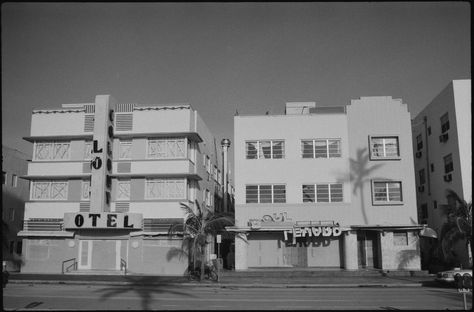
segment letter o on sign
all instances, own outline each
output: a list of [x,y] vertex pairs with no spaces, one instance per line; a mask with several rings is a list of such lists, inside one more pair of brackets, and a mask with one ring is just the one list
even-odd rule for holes
[[82,215],[78,214],[78,216],[77,214],[74,221],[76,226],[81,228],[84,223],[84,217]]
[[95,159],[91,161],[91,164],[94,169],[100,169],[102,165],[102,160],[98,157],[95,158]]

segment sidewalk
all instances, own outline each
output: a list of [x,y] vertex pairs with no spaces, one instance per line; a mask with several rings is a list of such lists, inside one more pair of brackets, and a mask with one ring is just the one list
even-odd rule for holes
[[249,272],[234,272],[230,273],[223,272],[218,283],[207,280],[201,282],[189,281],[187,277],[179,276],[120,275],[97,275],[75,274],[32,274],[10,273],[9,283],[14,284],[64,284],[87,285],[109,285],[125,286],[129,285],[138,286],[162,286],[167,285],[171,286],[216,287],[291,288],[331,288],[354,287],[410,287],[435,286],[434,277],[427,274],[416,276],[409,276],[373,274],[346,274],[334,272],[320,273],[316,276],[296,274],[292,276],[277,276],[263,272],[259,274],[249,274]]

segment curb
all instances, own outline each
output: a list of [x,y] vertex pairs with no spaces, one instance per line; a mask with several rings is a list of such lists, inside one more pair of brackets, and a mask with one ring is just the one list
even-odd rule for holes
[[[255,284],[233,283],[165,283],[166,286],[200,287],[211,287],[228,288],[232,287],[257,288],[353,288],[362,287],[385,288],[417,287],[422,287],[422,283],[414,283],[374,284]],[[83,281],[70,281],[48,280],[10,280],[8,284],[49,284],[68,285],[66,284],[75,285],[96,285],[119,286],[125,286],[129,285],[140,286],[163,286],[163,284],[157,283],[146,283],[138,285],[129,282]]]

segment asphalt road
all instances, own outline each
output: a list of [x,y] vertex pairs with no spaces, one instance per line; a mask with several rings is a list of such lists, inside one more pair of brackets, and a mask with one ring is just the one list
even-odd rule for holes
[[[134,285],[130,286],[120,286],[36,284],[9,284],[3,291],[3,309],[8,310],[119,310],[302,310],[326,310],[330,309],[349,310],[405,310],[418,309],[441,310],[464,310],[463,296],[456,289],[448,288],[415,287],[387,288],[365,287],[336,289],[332,288],[255,288],[183,287],[173,286],[147,287]],[[472,294],[467,295],[468,309],[472,309]]]

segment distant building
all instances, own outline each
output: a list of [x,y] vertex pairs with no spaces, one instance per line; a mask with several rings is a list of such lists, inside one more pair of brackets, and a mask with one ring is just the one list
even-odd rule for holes
[[32,115],[31,136],[24,138],[34,144],[33,158],[29,164],[27,177],[31,182],[31,194],[25,208],[25,228],[20,234],[24,238],[23,249],[25,257],[23,272],[59,273],[72,270],[85,271],[124,271],[141,274],[175,275],[184,273],[188,263],[187,257],[173,257],[173,251],[181,247],[182,239],[178,237],[170,238],[167,232],[173,224],[183,224],[184,212],[179,202],[186,202],[193,207],[195,200],[211,209],[223,210],[222,203],[223,196],[221,167],[222,161],[221,147],[196,111],[189,105],[142,105],[117,103],[110,95],[97,95],[94,103],[74,104],[63,104],[61,109],[35,110]]
[[420,263],[418,234],[423,227],[417,222],[416,193],[411,134],[410,114],[402,100],[382,97],[364,97],[351,101],[351,105],[336,107],[321,107],[312,102],[286,103],[285,115],[234,116],[234,176],[236,225],[227,229],[238,233],[235,242],[235,270],[263,267],[303,267],[344,268],[350,270],[373,268],[388,270],[420,270]]
[[[413,148],[414,152],[419,220],[435,230],[439,236],[442,225],[448,220],[444,209],[448,202],[446,195],[446,190],[451,189],[468,202],[472,201],[472,161],[471,90],[471,79],[454,80],[446,87],[413,119]],[[460,263],[457,265],[469,266],[469,257],[461,241],[457,253]],[[430,261],[430,251],[436,244],[436,240],[425,240],[422,250],[425,260]]]
[[24,206],[29,197],[29,182],[21,177],[25,175],[27,171],[27,160],[30,158],[22,152],[2,145],[2,220],[5,226],[2,233],[3,249],[3,260],[6,261],[8,271],[19,271],[20,267],[20,259],[22,252],[22,239],[17,236],[17,233],[22,230],[23,224]]

